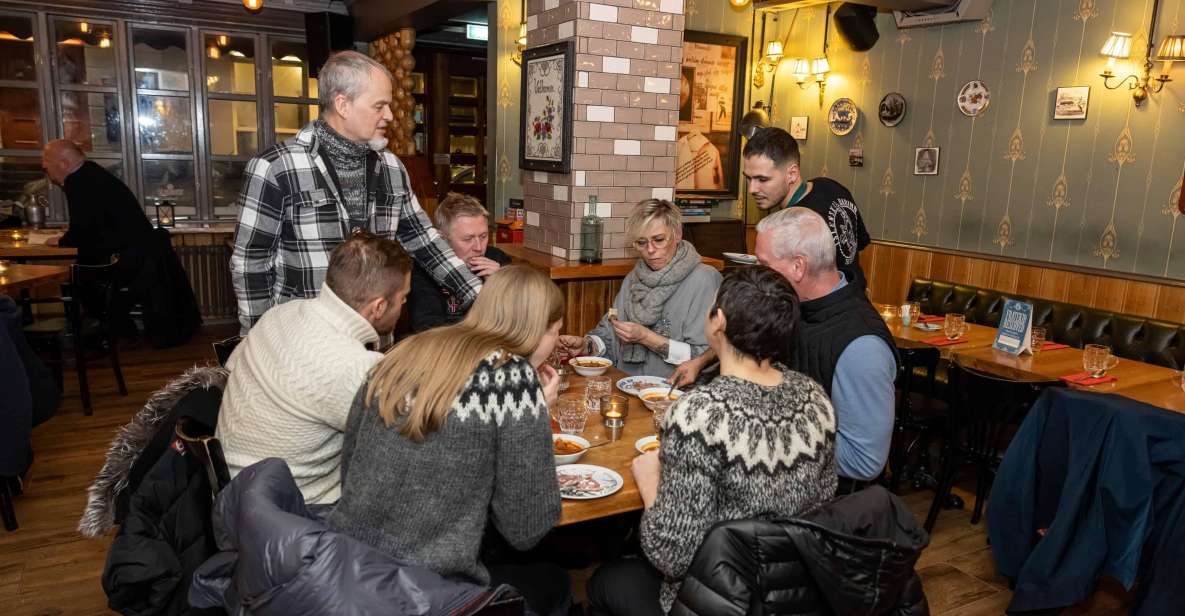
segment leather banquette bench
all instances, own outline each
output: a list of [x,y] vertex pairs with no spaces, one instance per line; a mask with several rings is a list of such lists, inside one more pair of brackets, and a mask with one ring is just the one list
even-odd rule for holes
[[1185,364],[1185,326],[1178,324],[1045,299],[1031,298],[973,286],[925,279],[913,279],[908,292],[908,301],[920,302],[924,314],[962,313],[968,322],[998,328],[1006,298],[1017,299],[1033,304],[1034,310],[1033,325],[1046,327],[1047,339],[1079,348],[1087,344],[1102,344],[1111,347],[1113,352],[1120,357],[1180,370]]

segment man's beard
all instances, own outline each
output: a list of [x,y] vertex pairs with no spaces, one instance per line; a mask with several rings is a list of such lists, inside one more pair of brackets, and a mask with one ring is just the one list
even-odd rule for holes
[[385,137],[377,137],[370,139],[367,143],[368,147],[373,151],[377,152],[386,149],[389,140]]

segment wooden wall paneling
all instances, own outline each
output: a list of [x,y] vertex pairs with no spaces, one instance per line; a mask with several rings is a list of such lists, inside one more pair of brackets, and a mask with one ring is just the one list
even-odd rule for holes
[[1127,286],[1124,298],[1122,312],[1128,314],[1133,314],[1154,319],[1156,314],[1157,300],[1161,287],[1155,284],[1137,281],[1127,281]]
[[[1068,283],[1071,273],[1059,270],[1047,269],[1043,271],[1042,284],[1042,290],[1039,296],[1048,299],[1059,301],[1067,301],[1067,294]],[[1081,289],[1081,284],[1077,286]]]
[[1163,287],[1159,294],[1154,315],[1157,319],[1180,323],[1185,322],[1185,288],[1179,287]]
[[932,256],[930,269],[929,278],[935,280],[949,280],[952,264],[955,256],[944,253],[937,253]]
[[1110,278],[1097,278],[1097,285],[1093,305],[1098,308],[1105,310],[1116,312],[1123,312],[1124,306],[1124,299],[1128,285],[1128,281],[1122,279]]
[[1020,268],[1020,264],[1001,262],[994,262],[992,265],[992,282],[990,287],[1011,293],[1015,293]]
[[1085,274],[1072,272],[1056,272],[1056,276],[1047,274],[1046,279],[1054,279],[1058,281],[1047,290],[1054,295],[1050,295],[1049,299],[1083,305],[1091,306],[1095,305],[1098,288],[1099,278]]
[[987,260],[975,259],[968,258],[969,264],[969,273],[968,280],[969,284],[976,286],[991,288],[992,284],[991,274],[992,268],[992,262]]
[[1021,266],[1017,279],[1015,287],[1015,293],[1019,295],[1031,297],[1039,297],[1042,289],[1042,279],[1044,271],[1040,268],[1029,266]]
[[884,291],[885,296],[892,304],[902,304],[912,277],[909,267],[910,259],[910,250],[894,250],[890,256],[890,265],[887,274],[887,287]]

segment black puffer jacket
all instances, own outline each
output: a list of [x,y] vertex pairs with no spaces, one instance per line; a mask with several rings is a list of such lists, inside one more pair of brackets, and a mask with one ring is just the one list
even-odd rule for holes
[[831,502],[789,521],[740,520],[719,523],[710,530],[698,550],[671,611],[672,616],[711,615],[715,616],[794,615],[867,615],[926,616],[930,611],[914,564],[930,540],[903,502],[881,487],[876,486]]
[[215,514],[217,541],[222,550],[196,572],[189,596],[194,606],[224,606],[232,616],[299,616],[385,614],[409,616],[449,616],[481,613],[522,614],[522,603],[515,590],[505,585],[492,589],[465,582],[450,581],[429,570],[400,564],[392,557],[346,535],[329,530],[325,523],[310,514],[287,465],[281,459],[267,458],[243,470],[218,496]]

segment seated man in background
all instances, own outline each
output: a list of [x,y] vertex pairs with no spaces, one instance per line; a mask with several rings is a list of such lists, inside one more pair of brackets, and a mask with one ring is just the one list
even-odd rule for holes
[[[127,286],[138,275],[146,260],[150,259],[154,243],[153,228],[136,197],[118,177],[93,161],[88,161],[82,150],[70,140],[61,139],[48,142],[43,150],[42,163],[49,180],[63,189],[68,201],[69,225],[64,235],[49,239],[48,244],[75,247],[78,251],[78,263],[86,265],[100,265],[109,263],[113,255],[119,255],[115,284],[119,287]],[[113,304],[112,324],[120,334],[135,335],[135,326],[128,315],[128,301],[118,301]],[[89,297],[83,291],[82,298],[88,312],[97,316],[102,314],[100,300]]]
[[[836,268],[834,239],[824,218],[809,208],[791,207],[763,219],[758,225],[755,252],[760,262],[787,278],[801,299],[801,324],[795,346],[795,369],[817,380],[831,398],[837,419],[836,466],[839,477],[838,494],[847,494],[862,488],[881,474],[887,460],[892,437],[895,408],[896,347],[889,330],[862,290]],[[681,366],[671,378],[678,384],[693,381],[702,369],[716,360],[711,351]]]
[[382,354],[366,348],[394,329],[410,287],[411,258],[392,240],[359,232],[332,251],[325,279],[317,298],[293,300],[268,310],[237,347],[226,364],[230,374],[221,407],[216,434],[221,441],[232,476],[266,457],[285,459],[308,505],[333,505],[341,496],[341,455],[343,435],[353,397]]
[[[434,214],[434,223],[458,258],[465,263],[473,274],[483,279],[511,263],[511,258],[494,246],[489,245],[489,214],[478,200],[471,196],[450,192],[440,203]],[[469,308],[445,286],[436,281],[429,272],[417,263],[413,269],[409,307],[412,330],[417,333],[442,325],[448,325],[461,321]]]

